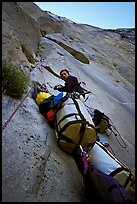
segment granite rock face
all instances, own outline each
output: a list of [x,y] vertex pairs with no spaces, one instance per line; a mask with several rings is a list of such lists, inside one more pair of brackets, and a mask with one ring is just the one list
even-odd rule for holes
[[[66,68],[81,81],[82,86],[92,92],[85,104],[92,108],[96,108],[100,110],[110,117],[120,134],[123,138],[128,148],[123,148],[124,144],[118,134],[117,140],[113,133],[108,139],[111,146],[116,156],[130,168],[134,173],[135,169],[135,29],[103,29],[89,25],[83,24],[78,24],[66,18],[55,15],[47,11],[43,11],[32,2],[2,2],[2,58],[19,66],[30,78],[29,90],[31,89],[30,93],[26,99],[3,131],[2,134],[2,202],[81,202],[83,199],[83,185],[82,176],[78,169],[74,160],[71,156],[62,151],[57,145],[54,129],[50,127],[46,120],[40,113],[38,107],[32,98],[32,86],[34,81],[45,83],[52,94],[60,93],[52,88],[56,85],[65,83],[59,77],[60,70]],[[22,101],[17,101],[2,93],[2,123],[3,125],[12,114],[17,106]],[[30,52],[35,62],[31,63],[23,51],[24,46]]]

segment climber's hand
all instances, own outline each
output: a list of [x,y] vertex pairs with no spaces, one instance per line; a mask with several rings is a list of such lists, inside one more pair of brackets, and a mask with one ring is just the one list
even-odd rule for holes
[[54,86],[54,90],[61,90],[59,89],[63,87],[63,86],[59,84],[59,85]]
[[54,90],[58,90],[58,86],[56,86],[58,85],[54,86]]

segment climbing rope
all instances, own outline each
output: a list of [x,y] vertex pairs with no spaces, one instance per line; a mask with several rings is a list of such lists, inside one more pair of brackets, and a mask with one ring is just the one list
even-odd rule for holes
[[50,83],[48,81],[47,83],[50,87],[51,88],[53,89],[54,87],[50,85]]
[[107,148],[116,158],[116,155],[111,145],[109,144],[107,147]]
[[[30,92],[32,88],[27,92],[27,93],[20,103],[18,105],[15,110],[8,119],[2,127],[2,132],[4,130],[13,117],[22,104],[25,100]],[[40,85],[44,87],[44,85],[46,89],[47,88],[45,84],[45,79],[43,75],[42,67],[42,63],[43,59],[39,60],[41,61],[41,67],[39,67],[37,68],[41,71],[44,83],[41,85],[39,82]],[[48,92],[52,95],[49,91]]]
[[[114,130],[115,130],[115,132],[112,130],[112,128],[110,129],[113,132],[118,143],[119,143],[120,146],[123,148],[126,148],[128,151],[127,144],[125,142],[122,136],[120,135],[119,131],[116,128],[114,124],[111,119],[109,118],[110,121],[112,125],[110,126],[113,127]],[[119,136],[119,138],[121,139],[124,145],[121,144],[117,136]],[[116,133],[116,132],[118,132]]]
[[88,106],[89,105],[84,104],[87,108],[88,112],[92,115],[94,110],[95,110],[95,109]]
[[42,61],[44,61],[41,57],[40,63],[41,61],[41,66],[39,67],[38,68],[42,74],[41,75],[43,79],[42,81],[44,82],[43,84],[45,84],[45,78],[44,77],[42,69]]
[[[20,108],[22,104],[25,100],[30,92],[32,88],[27,92],[27,93],[20,103],[18,105],[15,110],[7,120],[5,123],[2,127],[2,132],[4,130],[13,117],[19,108]],[[41,69],[39,66],[38,68],[43,74],[42,69],[42,58],[41,60]],[[43,75],[42,73],[42,75],[44,80],[44,85],[45,83],[45,79]]]
[[[42,69],[43,71],[42,66],[43,68],[42,61],[45,61],[41,58],[40,62],[41,60],[41,66],[37,68],[40,70],[41,74],[41,75],[43,79],[42,81],[44,82],[41,84],[40,85],[44,87],[44,85],[46,89],[47,88],[46,84],[48,85],[51,86],[49,87],[53,89],[53,88],[48,82],[46,83],[45,80],[45,79]],[[48,91],[52,96],[52,94],[48,89]]]
[[27,92],[27,93],[20,103],[18,105],[15,110],[5,123],[2,127],[2,132],[11,120],[19,108],[19,106],[20,108],[22,104],[25,100],[30,92],[32,88]]
[[119,161],[120,164],[127,169],[128,169],[128,171],[132,172],[132,170],[123,163],[116,155],[113,149],[109,143],[109,146],[107,148],[112,154],[115,158],[115,160]]

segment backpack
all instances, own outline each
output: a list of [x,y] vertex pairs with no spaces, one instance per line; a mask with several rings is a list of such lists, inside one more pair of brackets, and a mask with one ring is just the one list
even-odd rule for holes
[[45,99],[40,103],[39,108],[40,113],[46,117],[50,122],[55,120],[56,113],[59,109],[61,106],[61,99],[63,95],[63,93],[60,93],[56,96],[53,95],[48,98]]
[[97,109],[95,109],[94,112],[93,121],[95,125],[97,132],[102,133],[106,132],[107,129],[110,128],[111,124],[110,126],[109,119],[109,117],[107,116],[102,112]]
[[45,99],[49,98],[51,95],[51,94],[44,92],[40,91],[37,96],[35,100],[36,100],[36,102],[38,105]]
[[53,95],[51,96],[50,97],[43,100],[39,105],[39,109],[41,114],[46,115],[48,111],[53,110],[57,109],[56,108],[56,106],[54,104],[54,100],[55,96]]
[[58,111],[56,115],[55,132],[56,133],[58,146],[67,153],[72,154],[78,153],[79,145],[80,145],[80,143],[85,151],[89,151],[94,145],[97,139],[97,136],[94,124],[91,117],[82,101],[79,99],[72,98],[68,98],[65,102],[62,103],[63,107]]
[[104,173],[98,169],[96,168],[91,164],[90,164],[86,174],[84,177],[84,188],[85,186],[84,194],[85,200],[86,202],[91,201],[93,195],[94,201],[103,202],[103,201],[108,202],[133,202],[133,201],[127,191],[121,185],[116,179],[111,176]]
[[46,118],[49,119],[47,120],[51,122],[55,120],[57,110],[56,109],[54,110],[49,110],[46,115]]

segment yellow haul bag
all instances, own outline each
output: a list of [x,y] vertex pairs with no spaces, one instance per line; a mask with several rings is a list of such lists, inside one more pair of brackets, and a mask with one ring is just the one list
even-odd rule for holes
[[57,112],[56,117],[56,133],[58,140],[58,144],[60,148],[66,152],[72,154],[70,153],[78,152],[76,151],[78,150],[80,143],[85,151],[89,151],[94,145],[97,139],[97,137],[95,127],[91,117],[85,106],[82,101],[78,99],[68,98],[64,103],[62,109]]

